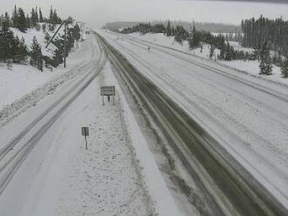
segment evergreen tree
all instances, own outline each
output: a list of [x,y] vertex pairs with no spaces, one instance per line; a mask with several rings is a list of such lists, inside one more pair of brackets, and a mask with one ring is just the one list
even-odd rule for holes
[[28,13],[26,15],[26,29],[31,27],[31,20]]
[[47,26],[46,23],[43,23],[42,26],[42,30],[44,34],[46,31]]
[[191,35],[189,39],[189,45],[190,49],[192,49],[196,48],[200,46],[200,39],[199,35],[200,36],[198,32],[197,33],[196,29],[194,24],[192,32],[190,35]]
[[4,26],[1,32],[0,33],[0,59],[5,62],[6,62],[7,59],[12,59],[13,57],[13,53],[14,49],[13,45],[14,41],[14,35],[12,31],[8,28]]
[[229,43],[227,43],[226,48],[226,53],[225,60],[227,61],[231,61],[233,58],[234,50],[232,46],[231,47]]
[[265,41],[263,44],[259,53],[260,53],[260,66],[259,64],[260,71],[260,75],[271,75],[272,73],[272,64],[270,54],[270,50],[269,46],[268,41]]
[[47,43],[48,43],[51,37],[50,36],[48,32],[46,32],[44,38],[46,42]]
[[38,8],[36,7],[35,14],[35,18],[37,24],[39,21],[38,12]]
[[166,34],[169,38],[172,34],[171,23],[169,19],[167,25],[166,30]]
[[43,71],[43,65],[42,52],[41,47],[37,40],[35,36],[34,35],[33,41],[31,46],[31,50],[30,55],[31,56],[30,63],[31,65],[36,67],[41,71]]
[[2,20],[2,28],[4,28],[8,30],[10,26],[10,18],[8,13],[6,12],[5,11],[5,15],[3,18],[3,14],[0,20],[0,23]]
[[181,44],[182,46],[183,44],[183,40],[185,40],[189,37],[189,33],[181,26],[176,26],[174,40],[175,38],[175,41]]
[[213,45],[211,45],[210,48],[209,58],[212,59],[214,54],[215,48],[215,46]]
[[12,19],[13,27],[17,27],[18,23],[18,12],[17,7],[15,4],[14,9],[12,16]]
[[22,8],[19,8],[18,11],[18,17],[17,26],[16,26],[20,31],[25,32],[26,30],[26,24],[27,26],[25,14]]
[[73,37],[75,41],[76,39],[76,49],[78,46],[78,41],[79,41],[81,36],[80,32],[80,28],[79,28],[78,24],[76,24],[73,29]]
[[76,24],[73,29],[73,38],[78,42],[81,36],[80,33],[80,26],[79,28],[78,24]]
[[53,65],[53,67],[57,67],[59,65],[63,63],[62,49],[61,51],[58,47],[54,52],[53,59],[52,67]]
[[36,13],[34,9],[35,8],[32,8],[31,15],[31,26],[34,27],[36,26],[37,22]]
[[19,46],[17,50],[17,55],[19,62],[21,61],[25,61],[27,57],[28,53],[26,44],[25,43],[25,39],[22,37],[19,43]]
[[283,62],[283,63],[281,67],[281,73],[283,78],[288,78],[288,59],[286,58]]
[[[66,58],[68,55],[68,54],[74,46],[74,41],[73,32],[73,28],[67,28],[67,37],[66,35],[67,39],[66,50],[66,56],[67,54]],[[64,37],[63,35],[63,41],[62,39],[63,43],[64,43]],[[64,44],[63,45],[64,48]]]
[[42,22],[40,23],[44,22],[43,16],[42,13],[41,8],[39,8],[39,22]]
[[49,19],[49,23],[53,24],[53,10],[51,5]]
[[48,30],[52,32],[56,31],[55,30],[55,26],[56,28],[55,24],[49,24],[48,26]]
[[36,30],[39,31],[41,30],[41,27],[39,23],[37,23],[35,27]]

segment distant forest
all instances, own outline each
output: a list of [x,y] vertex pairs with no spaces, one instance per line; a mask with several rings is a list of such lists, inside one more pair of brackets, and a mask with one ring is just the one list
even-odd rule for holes
[[[172,27],[181,26],[187,31],[190,32],[193,28],[194,25],[198,31],[204,31],[216,33],[234,33],[241,32],[241,27],[240,25],[236,25],[219,23],[214,23],[198,22],[194,22],[174,21],[169,21]],[[103,27],[112,31],[116,31],[120,29],[131,27],[143,22],[111,22],[113,23],[108,23]],[[154,21],[150,22],[151,25],[162,24],[166,26],[168,24],[168,20],[166,21]]]

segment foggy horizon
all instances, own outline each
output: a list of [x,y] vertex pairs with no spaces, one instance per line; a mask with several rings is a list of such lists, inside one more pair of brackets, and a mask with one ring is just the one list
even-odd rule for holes
[[[63,18],[71,16],[76,20],[85,22],[93,28],[100,28],[108,22],[132,22],[160,20],[175,20],[193,22],[191,21],[202,22],[209,22],[230,24],[239,25],[242,19],[248,19],[253,16],[258,17],[262,15],[269,18],[276,18],[283,17],[283,19],[288,19],[287,11],[288,5],[284,4],[277,4],[263,3],[257,0],[257,2],[237,1],[205,1],[159,0],[155,1],[133,0],[100,0],[94,1],[90,0],[78,1],[49,1],[41,0],[37,1],[33,0],[24,1],[18,0],[4,0],[0,2],[0,13],[7,12],[11,14],[15,5],[23,8],[26,12],[30,12],[31,8],[36,6],[41,7],[44,16],[48,16],[51,5],[56,9],[59,15]],[[288,2],[280,0],[276,2]]]

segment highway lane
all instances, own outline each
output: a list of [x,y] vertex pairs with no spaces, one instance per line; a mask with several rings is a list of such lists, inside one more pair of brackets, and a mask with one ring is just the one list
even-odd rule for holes
[[[211,196],[220,208],[214,212],[207,210],[206,214],[217,215],[287,215],[287,209],[272,196],[270,196],[269,192],[255,179],[227,152],[221,146],[216,140],[212,137],[180,107],[165,94],[159,88],[143,75],[133,66],[121,54],[102,39],[108,51],[110,59],[118,69],[122,77],[144,103],[147,109],[150,110],[150,114],[162,124],[160,126],[166,135],[170,135],[174,145],[174,150],[179,154],[181,154],[182,162],[192,174],[196,173],[199,179],[199,183]],[[185,152],[188,146],[189,152]]]
[[[141,73],[151,79],[189,114],[195,120],[199,123],[223,145],[234,157],[272,192],[287,205],[287,198],[288,190],[286,182],[288,181],[288,152],[286,146],[288,136],[287,129],[288,125],[287,94],[287,86],[277,84],[246,75],[206,60],[178,51],[173,50],[146,42],[145,43],[138,39],[120,35],[112,33],[105,34],[111,43],[121,50],[136,67],[141,69]],[[151,52],[147,53],[147,46],[152,46]]]

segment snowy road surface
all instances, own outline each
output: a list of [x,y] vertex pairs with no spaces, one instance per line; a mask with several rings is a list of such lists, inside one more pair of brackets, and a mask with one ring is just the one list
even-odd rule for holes
[[[45,215],[49,216],[56,215],[121,215],[126,216],[133,215],[181,215],[171,195],[145,142],[128,105],[112,73],[105,53],[92,33],[90,38],[86,39],[78,53],[69,59],[73,67],[58,77],[22,97],[13,104],[1,111],[0,143],[0,215],[18,216]],[[116,107],[109,103],[103,106],[99,91],[101,86],[106,85],[115,85],[117,90],[116,101]],[[82,126],[90,127],[89,147],[87,152],[84,147],[84,139],[79,131]]]
[[[15,92],[14,97],[1,104],[10,104],[0,111],[0,215],[16,216],[61,215],[124,215],[157,215],[162,216],[179,215],[199,215],[203,213],[210,215],[234,215],[254,212],[253,216],[279,212],[281,216],[286,210],[281,207],[288,205],[288,190],[287,186],[288,174],[288,130],[288,102],[287,87],[255,78],[209,61],[147,42],[117,34],[100,31],[109,43],[123,54],[125,58],[119,57],[100,42],[92,34],[70,58],[71,67],[45,84],[36,86],[32,92]],[[151,145],[149,137],[133,114],[141,113],[131,102],[131,97],[143,102],[145,110],[156,123],[149,128],[160,126],[151,137],[159,136],[155,144],[160,144],[164,135],[171,146],[161,150],[165,156],[170,155],[168,161],[173,170],[165,165],[166,161]],[[99,90],[102,85],[116,85],[116,107],[109,103],[103,107]],[[84,147],[84,139],[79,132],[81,126],[88,126],[90,130],[87,152]],[[190,175],[202,173],[190,182],[187,169]],[[128,89],[131,93],[123,94],[124,89]],[[190,147],[184,145],[194,140]],[[123,79],[119,86],[118,82],[123,74]],[[235,207],[237,199],[242,203]],[[248,177],[256,181],[247,182]],[[183,164],[184,169],[179,168],[179,164]],[[231,183],[226,190],[227,182]],[[202,192],[203,200],[198,193]],[[254,209],[251,205],[258,204]]]
[[[283,206],[288,206],[288,150],[287,146],[288,140],[288,112],[287,108],[288,102],[287,87],[273,83],[241,73],[206,60],[169,49],[122,35],[101,31],[101,33],[110,44],[116,48],[143,74],[151,80],[164,92],[171,98],[188,114],[211,135],[244,167],[274,196],[281,202]],[[146,49],[150,46],[151,50]]]

